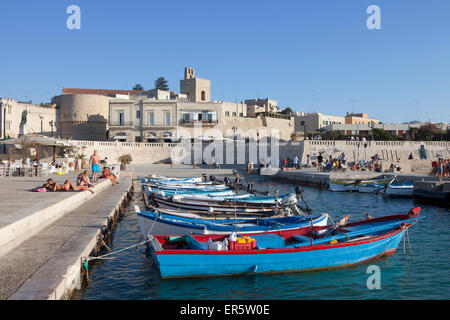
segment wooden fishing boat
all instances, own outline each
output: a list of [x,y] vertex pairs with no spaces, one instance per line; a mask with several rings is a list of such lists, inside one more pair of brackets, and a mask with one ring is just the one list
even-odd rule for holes
[[391,196],[395,196],[412,197],[413,195],[414,187],[413,182],[409,182],[405,183],[392,183],[388,184],[387,188],[384,189],[384,194]]
[[371,193],[375,193],[392,181],[397,177],[393,176],[395,177],[377,179],[359,180],[360,179],[354,180],[336,180],[330,179],[329,186],[329,191],[353,191]]
[[383,256],[394,254],[405,232],[421,218],[419,214],[421,208],[412,208],[408,214],[393,215],[369,219],[351,223],[347,223],[345,218],[333,226],[320,227],[315,226],[283,231],[277,231],[262,233],[246,233],[226,235],[170,235],[148,236],[151,251],[162,278],[233,275],[251,273],[268,273],[301,271],[343,267],[360,263]]
[[213,191],[200,188],[196,189],[186,189],[164,190],[159,188],[153,187],[145,183],[141,185],[144,192],[149,195],[149,194],[154,193],[158,195],[165,196],[169,196],[177,194],[184,195],[196,195],[200,196],[204,195],[220,197],[231,196],[235,194],[236,192],[230,189],[221,190],[217,190]]
[[166,214],[156,209],[152,211],[142,211],[137,207],[135,207],[139,223],[143,236],[171,234],[183,235],[192,233],[201,234],[229,234],[233,232],[246,232],[261,233],[273,230],[290,230],[312,225],[319,226],[327,226],[328,214],[318,214],[306,216],[295,216],[271,218],[254,218],[248,219],[236,218],[208,219],[196,218],[187,216]]

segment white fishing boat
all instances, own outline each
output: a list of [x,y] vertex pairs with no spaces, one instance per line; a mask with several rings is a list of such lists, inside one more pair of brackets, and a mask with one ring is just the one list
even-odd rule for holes
[[329,186],[329,191],[348,191],[367,192],[371,193],[376,192],[378,187],[383,187],[395,179],[395,177],[391,177],[389,178],[374,179],[362,180],[357,179],[355,180],[346,180],[330,179]]
[[409,183],[390,183],[384,192],[386,195],[397,196],[413,197],[414,186],[412,182],[407,182]]

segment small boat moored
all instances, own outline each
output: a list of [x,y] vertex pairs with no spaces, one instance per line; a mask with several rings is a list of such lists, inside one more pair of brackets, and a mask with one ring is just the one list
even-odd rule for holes
[[347,223],[345,218],[333,226],[308,227],[291,230],[262,233],[248,233],[224,235],[173,235],[147,236],[150,246],[153,258],[162,278],[232,275],[254,273],[290,272],[342,267],[365,262],[382,256],[394,254],[406,231],[420,219],[420,208],[412,208],[408,214],[393,215],[369,219],[351,223]]

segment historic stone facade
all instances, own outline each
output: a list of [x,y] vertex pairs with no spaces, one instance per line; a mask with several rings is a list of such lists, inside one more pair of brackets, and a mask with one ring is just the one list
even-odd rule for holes
[[58,106],[60,111],[59,115],[60,131],[61,138],[89,140],[96,140],[100,141],[107,140],[107,136],[109,112],[109,101],[114,98],[107,96],[92,94],[64,94],[54,98],[53,102]]
[[0,98],[0,139],[9,138],[7,137],[13,138],[23,134],[33,133],[57,136],[59,135],[59,110],[55,104],[44,104],[36,105],[31,103],[16,101],[15,99],[7,98]]

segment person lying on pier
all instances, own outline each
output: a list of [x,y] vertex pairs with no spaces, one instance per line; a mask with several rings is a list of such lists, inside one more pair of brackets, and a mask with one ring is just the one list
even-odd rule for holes
[[51,179],[48,179],[46,184],[43,185],[43,188],[48,189],[46,190],[54,192],[59,191],[88,191],[94,194],[93,190],[89,189],[88,187],[82,186],[74,186],[72,182],[70,180],[66,180],[63,185],[61,185],[55,182],[50,178]]
[[83,172],[78,175],[77,180],[77,186],[88,187],[94,187],[93,183],[92,185],[91,183],[88,176],[88,170],[84,170]]

